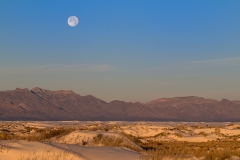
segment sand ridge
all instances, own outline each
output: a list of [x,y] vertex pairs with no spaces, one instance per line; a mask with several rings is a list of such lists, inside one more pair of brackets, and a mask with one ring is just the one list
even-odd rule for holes
[[[140,157],[145,154],[143,148],[138,145],[141,144],[147,144],[151,142],[188,142],[193,143],[225,141],[231,141],[236,142],[240,140],[240,124],[227,122],[223,123],[217,122],[208,123],[202,122],[151,122],[139,121],[135,122],[123,121],[27,121],[1,121],[0,124],[1,129],[0,132],[1,137],[0,144],[0,159],[17,160],[32,157],[48,155],[48,157],[58,157],[55,155],[62,155],[57,159],[78,159],[99,160],[112,159],[116,160],[120,159],[133,160],[141,160]],[[3,140],[5,135],[7,140]],[[44,135],[44,138],[40,137]]]

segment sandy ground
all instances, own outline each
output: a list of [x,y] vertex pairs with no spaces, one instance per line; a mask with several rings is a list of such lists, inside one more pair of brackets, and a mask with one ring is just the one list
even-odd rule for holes
[[[33,159],[37,157],[40,159],[59,160],[63,159],[96,160],[140,160],[141,148],[124,135],[127,134],[136,137],[142,142],[153,141],[176,141],[199,142],[204,142],[216,140],[232,140],[236,141],[240,140],[240,123],[232,123],[228,122],[222,123],[187,122],[120,122],[116,121],[112,122],[88,121],[55,121],[53,122],[49,121],[43,122],[35,121],[31,122],[13,121],[2,121],[0,124],[0,134],[5,133],[20,136],[27,136],[32,134],[36,134],[38,129],[44,129],[58,127],[66,127],[75,128],[75,130],[65,135],[58,137],[53,137],[44,141],[11,140],[0,140],[0,160],[18,160]],[[94,144],[94,137],[99,136],[99,135],[113,139],[122,139],[122,147],[106,146]],[[130,149],[135,147],[135,151]],[[129,147],[123,147],[125,146],[131,146]]]
[[67,144],[51,143],[29,142],[27,141],[20,140],[16,141],[1,141],[0,145],[7,146],[1,150],[0,155],[0,160],[10,160],[33,159],[37,157],[41,159],[65,160],[71,159],[72,160],[120,160],[124,159],[129,160],[139,160],[139,153],[125,148],[114,147],[98,146],[87,147],[78,145]]

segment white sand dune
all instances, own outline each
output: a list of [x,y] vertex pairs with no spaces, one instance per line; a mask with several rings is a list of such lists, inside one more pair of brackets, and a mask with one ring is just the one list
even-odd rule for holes
[[126,148],[115,147],[99,146],[93,146],[87,147],[76,145],[67,145],[71,151],[77,152],[81,154],[81,155],[89,160],[139,160],[139,158],[140,154],[134,151],[130,150]]
[[2,160],[18,160],[31,159],[38,158],[42,160],[123,160],[121,159],[130,160],[139,160],[139,153],[125,148],[113,147],[106,147],[102,146],[94,147],[86,147],[78,145],[64,144],[53,143],[49,143],[31,142],[21,140],[19,141],[0,141],[1,146],[6,146],[5,148],[1,147],[0,158]]
[[[7,134],[19,136],[26,136],[33,134],[40,134],[37,130],[51,129],[53,130],[59,127],[74,128],[75,131],[71,130],[66,135],[56,136],[46,140],[43,142],[38,142],[19,140],[0,140],[0,160],[22,160],[33,159],[37,157],[40,158],[34,160],[114,160],[140,160],[140,156],[142,154],[142,148],[131,138],[135,138],[143,143],[148,143],[152,141],[175,141],[198,142],[204,142],[220,140],[229,140],[240,141],[240,125],[238,122],[234,123],[226,122],[225,123],[215,122],[208,123],[204,122],[124,122],[117,121],[115,122],[107,121],[103,122],[97,121],[37,121],[24,122],[18,121],[13,122],[9,121],[0,121],[0,134]],[[109,138],[108,141],[117,139],[121,139],[120,145],[113,145],[101,143],[101,141],[96,142],[95,138],[99,135],[103,136],[101,137]]]
[[82,144],[82,142],[90,142],[94,139],[93,138],[100,134],[103,136],[105,136],[115,138],[120,138],[124,140],[127,143],[134,145],[134,143],[122,135],[118,133],[102,131],[82,131],[78,130],[70,133],[55,140],[53,140],[54,142],[70,144]]
[[83,158],[83,156],[75,154],[71,151],[67,149],[59,147],[58,147],[48,144],[37,142],[30,142],[22,140],[18,140],[20,141],[1,141],[1,145],[5,147],[0,154],[0,159],[3,160],[16,160],[29,159],[33,159],[39,157],[39,159],[46,159],[48,158],[54,160],[58,160],[56,159],[62,160],[66,159],[79,160],[84,160],[87,158]]

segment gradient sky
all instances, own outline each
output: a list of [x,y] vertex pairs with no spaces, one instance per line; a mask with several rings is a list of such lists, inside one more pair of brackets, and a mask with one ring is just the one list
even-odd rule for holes
[[[17,88],[28,88],[39,87],[51,90],[72,90],[81,95],[91,94],[106,101],[110,101],[116,99],[133,102],[137,101],[144,102],[155,99],[165,97],[188,96],[192,95],[216,99],[226,98],[232,100],[240,100],[240,0],[166,0],[162,1],[158,0],[60,0],[56,1],[44,0],[26,0],[22,1],[10,0],[0,0],[0,90],[11,90]],[[76,27],[70,27],[67,23],[68,16],[78,16],[79,22]]]

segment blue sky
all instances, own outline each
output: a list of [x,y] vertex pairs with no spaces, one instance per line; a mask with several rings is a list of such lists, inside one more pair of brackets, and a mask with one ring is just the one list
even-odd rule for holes
[[[236,0],[180,0],[163,1],[157,0],[69,0],[50,1],[46,0],[26,0],[22,1],[8,0],[1,0],[0,6],[0,90],[9,90],[17,88],[32,88],[36,86],[52,90],[72,90],[81,95],[91,94],[106,101],[117,99],[128,101],[136,101],[145,102],[156,98],[195,95],[203,97],[216,99],[227,98],[233,100],[240,100],[240,90],[239,86],[240,78],[240,1]],[[79,22],[76,27],[68,27],[67,20],[71,15],[78,16]]]

